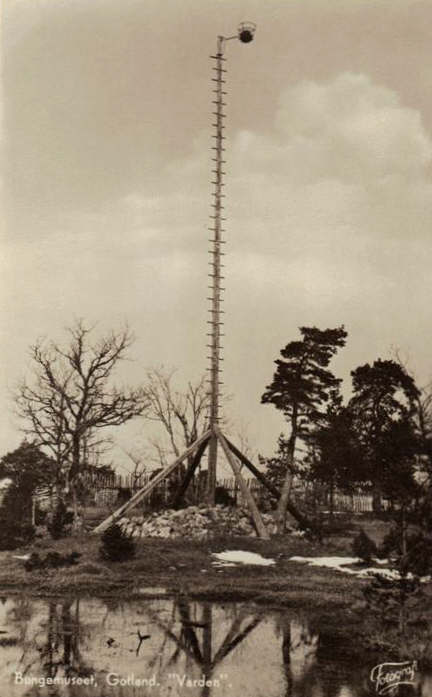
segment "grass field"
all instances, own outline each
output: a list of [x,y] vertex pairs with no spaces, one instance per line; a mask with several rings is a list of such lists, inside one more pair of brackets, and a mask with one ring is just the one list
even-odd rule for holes
[[[137,541],[136,557],[130,561],[118,563],[103,561],[99,553],[100,541],[99,536],[88,533],[73,537],[66,537],[56,541],[46,538],[14,552],[1,552],[0,587],[19,590],[24,589],[38,594],[71,592],[124,595],[140,594],[143,587],[163,587],[174,592],[184,592],[194,596],[228,598],[252,598],[257,602],[273,602],[285,605],[346,606],[355,601],[362,582],[332,570],[313,568],[288,560],[295,555],[308,556],[351,555],[351,541],[360,525],[379,543],[388,528],[388,523],[364,519],[353,524],[348,529],[328,537],[323,544],[292,536],[276,536],[268,541],[248,537],[234,538],[230,537],[201,541],[180,539],[170,540],[152,538]],[[80,553],[79,563],[74,566],[30,572],[25,570],[23,560],[15,558],[34,551],[43,556],[52,550],[63,554],[75,551]],[[217,568],[213,565],[212,552],[219,552],[228,549],[237,549],[255,551],[276,561],[276,565],[263,567],[245,565]]]

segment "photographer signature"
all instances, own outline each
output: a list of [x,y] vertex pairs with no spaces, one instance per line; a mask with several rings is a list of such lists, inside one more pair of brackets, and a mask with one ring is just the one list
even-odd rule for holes
[[414,685],[414,681],[417,669],[417,661],[406,661],[397,663],[383,663],[376,666],[371,670],[370,677],[371,682],[375,685],[376,693],[380,695],[390,694],[398,685]]

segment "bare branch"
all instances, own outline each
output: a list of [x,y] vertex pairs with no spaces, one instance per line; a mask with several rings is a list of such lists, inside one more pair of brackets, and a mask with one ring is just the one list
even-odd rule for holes
[[145,414],[145,418],[160,424],[162,435],[149,441],[160,464],[164,464],[173,455],[177,457],[207,430],[207,417],[209,400],[204,376],[196,383],[189,382],[184,392],[177,390],[174,386],[175,370],[167,370],[162,367],[148,370],[145,390],[149,403],[149,407]]

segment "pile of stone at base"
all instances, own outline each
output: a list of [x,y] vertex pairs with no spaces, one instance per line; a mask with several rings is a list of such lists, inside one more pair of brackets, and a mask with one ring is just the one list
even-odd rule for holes
[[[135,517],[130,519],[122,518],[118,523],[126,533],[134,537],[184,538],[203,539],[222,535],[241,536],[257,536],[251,520],[250,512],[242,508],[229,507],[219,504],[212,506],[201,504],[197,506],[191,506],[184,509],[159,511],[146,516]],[[272,514],[264,513],[262,517],[269,534],[273,534],[277,531]]]

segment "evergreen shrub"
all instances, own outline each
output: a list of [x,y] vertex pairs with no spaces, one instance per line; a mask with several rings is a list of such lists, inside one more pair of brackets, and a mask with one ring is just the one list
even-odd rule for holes
[[117,562],[122,562],[130,559],[134,557],[136,552],[135,544],[129,535],[123,531],[121,527],[115,523],[108,528],[103,532],[101,539],[100,555],[102,559]]

